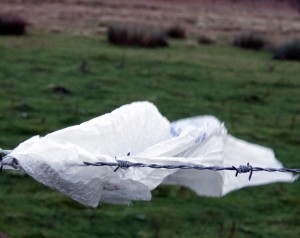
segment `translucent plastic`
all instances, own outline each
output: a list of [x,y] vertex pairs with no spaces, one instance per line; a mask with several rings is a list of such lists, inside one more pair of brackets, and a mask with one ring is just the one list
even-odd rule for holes
[[116,160],[127,160],[133,162],[165,164],[191,164],[209,166],[214,165],[221,166],[245,164],[249,162],[254,166],[280,167],[282,165],[275,158],[272,150],[245,142],[228,135],[226,129],[216,118],[208,116],[185,119],[172,123],[162,116],[154,105],[148,102],[137,102],[120,107],[112,112],[75,126],[60,130],[42,137],[36,136],[20,144],[10,155],[18,160],[21,169],[38,181],[61,192],[86,206],[97,207],[99,202],[127,204],[136,200],[150,200],[152,190],[162,183],[169,184],[179,184],[195,190],[199,195],[214,196],[221,196],[229,192],[243,187],[276,182],[291,182],[295,179],[292,174],[277,173],[276,175],[261,172],[254,175],[250,183],[247,176],[234,177],[234,172],[219,172],[190,170],[139,168],[120,169],[114,172],[115,168],[107,166],[101,167],[85,166],[82,162],[116,162]]

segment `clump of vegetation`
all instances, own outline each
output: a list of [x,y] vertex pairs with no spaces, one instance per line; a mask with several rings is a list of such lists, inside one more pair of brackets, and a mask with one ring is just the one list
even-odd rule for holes
[[273,58],[277,60],[291,60],[300,61],[300,39],[295,39],[291,41],[284,43],[278,47],[275,51]]
[[47,85],[44,89],[46,91],[51,92],[62,95],[67,95],[72,93],[71,90],[64,86],[60,85],[52,84]]
[[235,35],[234,38],[233,44],[234,46],[247,49],[258,50],[262,49],[267,43],[265,39],[256,33],[252,32],[244,31]]
[[215,42],[215,40],[211,37],[203,35],[200,35],[198,38],[198,43],[201,44],[209,45],[210,44],[214,44]]
[[0,35],[22,35],[26,34],[26,28],[28,24],[25,20],[18,16],[13,14],[0,14]]
[[175,26],[171,26],[168,30],[167,28],[167,33],[170,38],[179,39],[185,39],[186,37],[186,32],[184,28],[178,25],[173,25]]
[[110,43],[118,45],[132,46],[145,47],[163,47],[168,46],[166,36],[166,32],[161,28],[151,26],[147,25],[135,24],[128,24],[130,23],[124,24],[119,23],[109,26],[107,36]]

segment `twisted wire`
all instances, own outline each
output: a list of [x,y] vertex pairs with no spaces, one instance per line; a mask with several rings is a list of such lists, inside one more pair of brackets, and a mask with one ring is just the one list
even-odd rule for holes
[[[108,166],[115,167],[114,172],[121,168],[122,169],[127,169],[131,167],[143,168],[164,169],[192,169],[199,170],[222,171],[235,171],[236,178],[240,174],[245,173],[249,173],[249,181],[250,181],[254,172],[262,172],[260,171],[269,172],[280,172],[284,173],[288,172],[293,173],[300,173],[300,168],[270,168],[254,167],[247,163],[247,165],[241,165],[237,167],[233,166],[226,167],[218,166],[207,166],[187,164],[175,165],[166,165],[151,163],[152,164],[138,163],[134,163],[129,161],[123,160],[117,160],[116,158],[116,162],[97,162],[93,163],[89,162],[82,162],[86,166]],[[2,150],[0,147],[0,172],[2,171],[4,166],[9,166],[17,169],[19,165],[17,160],[9,155],[12,150]],[[4,161],[2,155],[5,155],[6,161]],[[127,154],[129,157],[130,153]],[[6,159],[9,158],[9,160]]]
[[216,166],[211,166],[191,165],[187,164],[181,165],[169,165],[153,164],[135,163],[128,161],[120,160],[115,161],[117,162],[98,162],[92,163],[88,162],[84,162],[84,165],[89,166],[108,166],[115,167],[117,168],[113,171],[116,172],[119,168],[126,169],[132,167],[144,168],[163,169],[189,169],[202,170],[219,171],[223,171],[225,170],[230,171],[234,171],[236,172],[235,176],[237,177],[239,174],[244,173],[249,173],[249,181],[250,181],[254,172],[258,172],[262,171],[269,172],[283,172],[300,173],[300,168],[270,168],[254,167],[247,163],[247,165],[241,165],[238,167],[232,166],[228,167]]

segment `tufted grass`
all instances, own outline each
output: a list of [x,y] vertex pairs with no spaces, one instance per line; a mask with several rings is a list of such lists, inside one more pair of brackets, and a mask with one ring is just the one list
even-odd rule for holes
[[[230,47],[204,46],[189,49],[184,42],[170,41],[170,47],[163,49],[148,49],[126,48],[109,45],[104,38],[90,38],[33,34],[22,38],[8,37],[0,38],[0,86],[1,90],[0,111],[0,144],[2,148],[12,148],[28,138],[37,134],[44,135],[55,130],[76,124],[110,111],[123,104],[138,100],[148,100],[154,102],[165,116],[171,120],[197,115],[212,114],[222,120],[233,135],[257,143],[274,148],[278,158],[288,167],[300,167],[300,123],[299,64],[294,62],[274,62],[270,53],[246,51]],[[13,237],[175,237],[300,237],[300,197],[299,180],[293,184],[276,184],[260,187],[247,188],[220,199],[199,197],[185,188],[163,186],[153,192],[152,202],[136,202],[131,206],[121,206],[102,204],[96,209],[86,208],[57,192],[47,188],[27,176],[4,171],[0,176],[0,230]]]

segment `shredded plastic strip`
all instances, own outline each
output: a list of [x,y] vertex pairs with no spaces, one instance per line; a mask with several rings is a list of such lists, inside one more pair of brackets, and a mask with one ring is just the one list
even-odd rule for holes
[[11,150],[4,150],[0,148],[0,156],[2,154],[7,155],[11,153],[13,151]]
[[14,169],[18,169],[19,168],[19,164],[17,160],[17,159],[14,158],[10,156],[6,156],[6,158],[5,156],[6,160],[4,163],[2,155],[0,153],[0,172],[2,171],[4,166],[8,166]]
[[229,167],[213,166],[189,165],[190,164],[180,165],[170,165],[150,164],[138,163],[134,163],[127,161],[122,160],[118,160],[115,162],[95,162],[97,163],[84,162],[84,165],[89,166],[109,166],[116,167],[113,172],[116,172],[119,168],[124,169],[132,167],[138,167],[142,168],[144,167],[158,169],[189,169],[202,170],[219,171],[226,170],[230,171],[234,171],[236,172],[235,176],[237,177],[239,174],[244,173],[249,173],[249,182],[251,179],[254,171],[255,172],[263,171],[268,172],[283,172],[300,173],[300,168],[268,168],[254,167],[247,163],[247,165],[241,165],[238,167],[233,166]]

